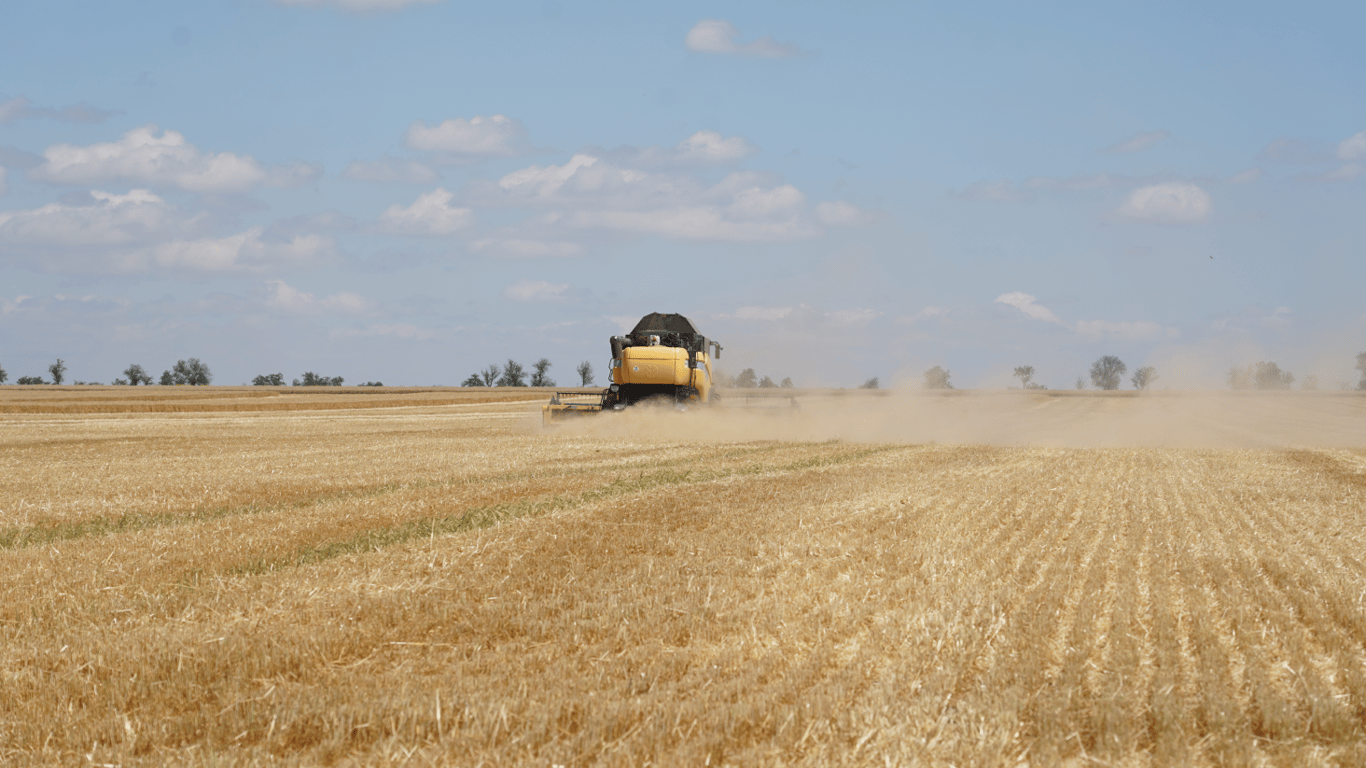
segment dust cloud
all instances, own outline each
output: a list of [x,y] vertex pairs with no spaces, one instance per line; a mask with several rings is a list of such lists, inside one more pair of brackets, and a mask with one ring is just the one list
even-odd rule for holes
[[792,397],[729,397],[719,405],[678,411],[670,407],[639,406],[621,412],[574,419],[544,428],[551,431],[603,438],[694,441],[843,441],[871,443],[925,443],[1057,447],[1303,448],[1366,448],[1366,397],[1341,392],[1110,393],[1088,392],[978,392],[961,390],[947,393],[880,391],[800,392]]

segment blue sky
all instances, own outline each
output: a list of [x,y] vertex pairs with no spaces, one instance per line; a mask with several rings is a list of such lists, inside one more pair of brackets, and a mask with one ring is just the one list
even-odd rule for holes
[[1365,349],[1366,56],[1356,37],[1366,17],[1360,4],[808,3],[684,4],[368,0],[0,3],[0,362],[12,380],[64,358],[70,379],[109,382],[132,362],[158,373],[181,358],[200,357],[224,385],[277,371],[414,385],[455,384],[492,362],[552,360],[551,376],[566,385],[583,359],[605,374],[609,338],[650,311],[681,312],[726,346],[722,367],[793,379],[800,385],[915,384],[932,364],[949,369],[957,386],[1007,386],[1013,366],[1032,364],[1045,385],[1068,388],[1101,354],[1159,368],[1159,387],[1218,387],[1228,367],[1266,359],[1329,387],[1355,379],[1354,354]]

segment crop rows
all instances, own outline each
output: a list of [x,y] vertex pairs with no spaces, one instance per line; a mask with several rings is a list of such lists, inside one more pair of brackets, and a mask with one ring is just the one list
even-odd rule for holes
[[665,438],[648,417],[543,432],[519,405],[487,405],[384,414],[164,416],[57,418],[37,437],[27,415],[0,424],[0,696],[0,762],[26,764],[558,764],[1023,765],[1079,760],[1121,765],[1362,764],[1366,739],[1366,452],[1355,449],[1086,448]]

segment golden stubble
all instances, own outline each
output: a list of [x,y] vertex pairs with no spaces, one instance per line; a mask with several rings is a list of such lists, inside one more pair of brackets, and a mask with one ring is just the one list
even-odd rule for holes
[[[1366,717],[1366,564],[1361,563],[1366,450],[1304,444],[1317,419],[1357,419],[1356,400],[1322,398],[1257,417],[1283,431],[1262,436],[1273,448],[949,444],[759,437],[753,431],[795,429],[790,413],[733,414],[719,433],[688,434],[692,413],[644,412],[544,431],[520,403],[334,413],[72,416],[2,423],[4,549],[0,551],[0,758],[15,764],[211,764],[1048,764],[1077,761],[1124,765],[1285,763],[1360,764]],[[1062,432],[1117,419],[1105,398],[1016,399],[1024,425],[1041,401]],[[1250,427],[1225,424],[1219,433],[1250,441]]]

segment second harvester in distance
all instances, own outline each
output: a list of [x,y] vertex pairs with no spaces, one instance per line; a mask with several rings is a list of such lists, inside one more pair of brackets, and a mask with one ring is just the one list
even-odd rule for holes
[[549,403],[543,407],[543,418],[548,423],[564,417],[622,409],[648,399],[658,399],[683,407],[696,403],[709,403],[715,400],[713,360],[720,357],[721,345],[701,335],[689,319],[680,314],[651,313],[643,318],[628,335],[611,337],[611,385],[599,394],[556,392]]

